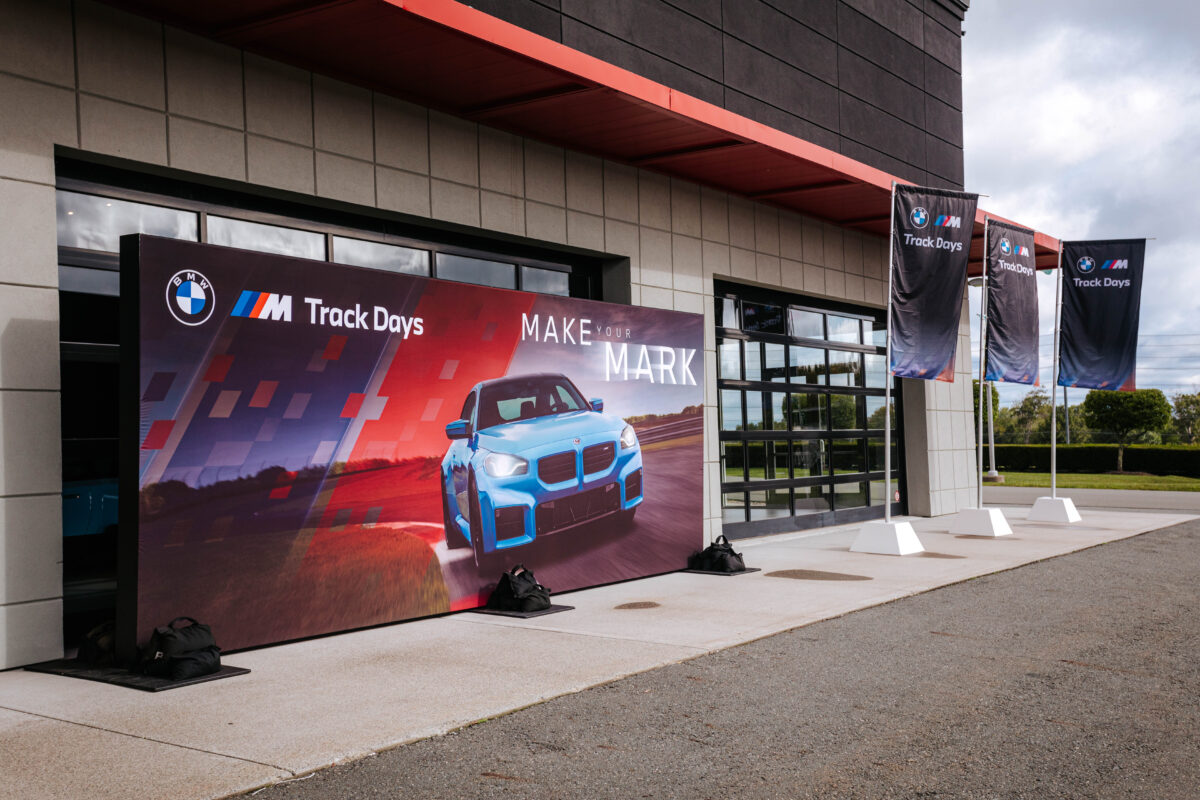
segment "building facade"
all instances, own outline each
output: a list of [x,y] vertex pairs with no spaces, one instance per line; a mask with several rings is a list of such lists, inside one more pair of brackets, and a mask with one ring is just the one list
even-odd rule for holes
[[[704,434],[705,534],[745,536],[882,516],[884,499],[899,491],[897,510],[919,515],[943,515],[971,505],[975,485],[968,319],[963,303],[955,383],[897,381],[897,474],[892,487],[882,481],[883,312],[887,289],[887,239],[874,230],[780,207],[775,195],[752,197],[691,179],[666,156],[630,161],[563,144],[551,115],[535,137],[500,113],[450,114],[433,78],[403,97],[382,82],[354,79],[314,55],[310,66],[262,54],[271,48],[214,41],[210,19],[158,20],[152,4],[54,0],[0,0],[0,359],[0,669],[58,657],[80,625],[104,613],[112,589],[106,541],[72,542],[72,530],[106,531],[105,484],[115,478],[117,324],[116,237],[140,231],[475,282],[705,314],[706,321]],[[488,0],[471,9],[449,2],[419,4],[518,39],[509,23],[556,44],[548,52],[568,62],[581,52],[620,69],[611,74],[645,92],[656,86],[700,100],[784,137],[810,143],[905,181],[962,188],[960,40],[965,3],[923,0],[790,3],[753,0],[628,0],[603,5],[576,0]],[[400,13],[383,0],[352,4],[364,14]]]

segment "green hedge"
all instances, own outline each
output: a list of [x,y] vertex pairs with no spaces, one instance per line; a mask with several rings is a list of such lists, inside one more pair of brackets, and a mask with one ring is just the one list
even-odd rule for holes
[[[1200,478],[1200,446],[1142,445],[1130,445],[1125,448],[1124,469],[1128,472],[1140,472],[1158,475],[1174,475]],[[1111,444],[1083,444],[1079,445],[1060,445],[1057,449],[1057,468],[1060,473],[1102,473],[1116,470],[1118,446]],[[996,449],[996,468],[1000,471],[1050,472],[1050,448],[1049,444],[1031,445],[997,444]],[[985,451],[985,467],[990,463]]]

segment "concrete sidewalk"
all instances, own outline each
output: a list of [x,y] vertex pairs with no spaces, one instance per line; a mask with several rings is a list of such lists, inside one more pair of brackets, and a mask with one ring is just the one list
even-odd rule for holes
[[[1058,488],[1057,496],[1071,498],[1077,507],[1163,511],[1181,511],[1200,514],[1200,492],[1128,490],[1078,489]],[[1031,506],[1038,497],[1050,495],[1050,488],[1016,487],[984,484],[984,504],[989,505],[1014,506]]]
[[0,783],[8,796],[27,798],[202,798],[223,797],[490,717],[565,693],[923,591],[1182,522],[1195,516],[1084,510],[1084,522],[1074,526],[1027,523],[1025,509],[1005,509],[1016,535],[997,540],[949,535],[950,517],[911,520],[928,552],[903,558],[849,553],[856,526],[777,536],[740,544],[748,563],[764,572],[734,577],[672,574],[555,596],[577,610],[527,621],[465,613],[230,655],[227,662],[254,670],[250,675],[154,695],[102,684],[18,670],[0,673]]

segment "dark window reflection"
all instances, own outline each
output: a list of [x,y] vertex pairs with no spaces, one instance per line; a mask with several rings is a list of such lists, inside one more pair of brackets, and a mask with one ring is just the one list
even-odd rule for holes
[[747,332],[772,333],[778,333],[782,334],[787,332],[784,320],[784,309],[780,306],[742,301],[743,330]]
[[823,396],[818,394],[790,394],[789,407],[790,426],[792,430],[822,430],[826,428],[825,421]]
[[525,291],[562,296],[569,296],[569,274],[565,272],[522,266],[521,271],[521,289]]
[[835,439],[831,441],[830,449],[831,453],[831,464],[834,474],[841,474],[866,472],[864,446],[863,440],[855,438],[856,439]]
[[792,468],[795,478],[810,477],[816,477],[828,474],[828,470],[826,458],[826,442],[822,438],[812,440],[800,440],[792,443]]
[[833,430],[842,430],[862,428],[862,412],[864,408],[863,397],[851,395],[830,395],[830,414],[831,426]]
[[749,492],[750,519],[754,520],[775,518],[791,516],[790,507],[790,490],[786,488]]
[[493,287],[516,289],[516,273],[514,265],[474,258],[438,253],[436,260],[436,278]]
[[836,484],[834,489],[836,509],[860,508],[868,505],[869,495],[869,482],[856,482],[852,483]]

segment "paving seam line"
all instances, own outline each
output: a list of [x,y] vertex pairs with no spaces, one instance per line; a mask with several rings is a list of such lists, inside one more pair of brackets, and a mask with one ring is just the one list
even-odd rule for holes
[[29,716],[63,723],[163,745],[178,748],[266,767],[284,772],[293,777],[299,773],[285,767],[225,753],[208,750],[201,748],[113,729],[74,720],[57,717],[50,715],[7,706],[0,706],[0,710],[5,710]]

